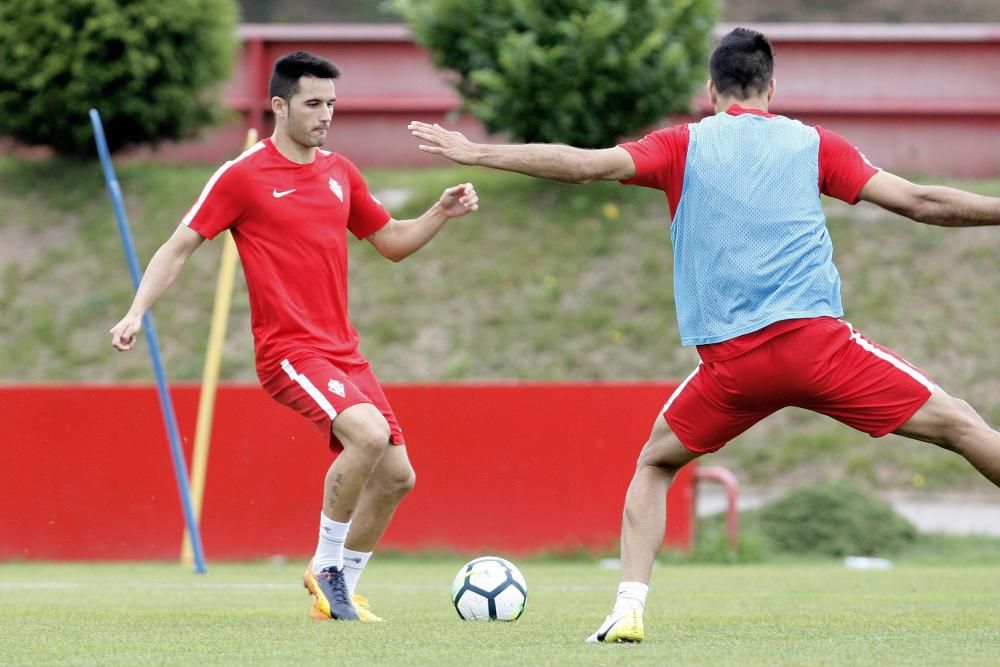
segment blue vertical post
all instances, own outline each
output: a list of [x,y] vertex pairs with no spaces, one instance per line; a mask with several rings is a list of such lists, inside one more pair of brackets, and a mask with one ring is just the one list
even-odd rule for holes
[[[196,573],[205,573],[206,569],[200,535],[191,500],[186,464],[181,444],[175,415],[159,351],[159,346],[151,314],[147,311],[142,318],[157,385],[160,405],[166,426],[172,461],[185,521],[190,535]],[[138,261],[126,215],[122,196],[111,159],[99,113],[96,109],[90,109],[89,113],[109,195],[111,199],[129,270],[134,288],[138,289],[141,277]]]

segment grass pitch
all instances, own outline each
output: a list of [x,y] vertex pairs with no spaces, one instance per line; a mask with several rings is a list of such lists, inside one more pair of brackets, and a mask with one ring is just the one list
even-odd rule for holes
[[308,598],[299,583],[302,564],[210,564],[210,573],[200,576],[174,564],[0,563],[0,664],[152,665],[321,665],[663,665],[996,665],[1000,655],[1000,564],[946,565],[904,565],[889,571],[852,571],[830,562],[729,566],[683,565],[657,567],[645,617],[647,640],[639,645],[584,645],[583,640],[608,613],[618,575],[590,561],[517,561],[528,581],[529,597],[525,615],[513,624],[459,621],[448,596],[451,580],[464,558],[399,558],[374,559],[361,584],[375,611],[389,620],[386,624],[314,623],[307,619]]

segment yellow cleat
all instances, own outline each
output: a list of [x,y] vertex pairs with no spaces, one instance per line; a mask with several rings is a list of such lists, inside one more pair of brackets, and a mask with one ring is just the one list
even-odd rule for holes
[[349,598],[346,583],[343,576],[343,572],[334,567],[325,568],[319,573],[313,573],[311,558],[303,575],[303,584],[306,589],[313,599],[309,615],[312,620],[322,621],[329,620],[360,620],[359,612],[354,606]]
[[360,622],[380,623],[385,620],[370,611],[368,599],[364,595],[355,594],[351,596],[351,600],[358,613]]
[[642,610],[630,610],[622,613],[609,615],[604,622],[585,642],[596,643],[600,642],[613,643],[625,642],[634,643],[641,642],[644,638],[644,630],[642,614]]

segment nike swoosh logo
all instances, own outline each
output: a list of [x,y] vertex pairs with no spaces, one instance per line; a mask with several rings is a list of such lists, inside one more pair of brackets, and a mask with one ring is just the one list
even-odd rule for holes
[[295,192],[295,189],[291,189],[286,191],[279,192],[275,188],[272,193],[274,198],[280,198]]

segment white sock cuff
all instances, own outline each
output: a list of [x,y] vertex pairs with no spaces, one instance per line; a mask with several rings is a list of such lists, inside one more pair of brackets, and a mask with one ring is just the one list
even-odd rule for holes
[[343,543],[346,539],[350,528],[351,522],[349,521],[345,523],[335,521],[328,518],[325,514],[321,513],[320,530],[320,535],[322,539],[329,541]]
[[621,582],[618,588],[616,607],[620,604],[634,608],[632,603],[637,604],[639,609],[644,608],[649,588],[648,585],[640,582]]
[[361,552],[352,550],[345,548],[343,552],[344,564],[345,568],[361,570],[365,568],[373,553],[374,552]]
[[354,595],[361,576],[373,552],[360,552],[344,548],[343,552],[343,571],[349,594]]

